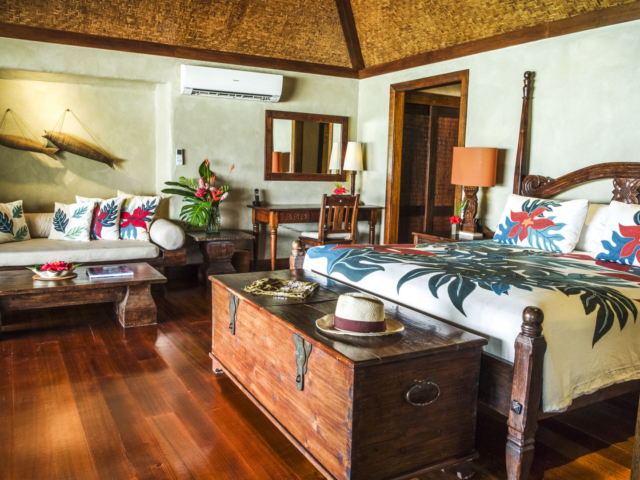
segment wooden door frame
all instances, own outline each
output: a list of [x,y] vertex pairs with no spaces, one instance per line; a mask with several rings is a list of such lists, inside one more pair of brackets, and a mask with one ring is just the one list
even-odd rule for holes
[[458,146],[465,146],[469,75],[469,69],[390,85],[389,131],[388,142],[388,159],[385,206],[384,236],[383,244],[397,244],[398,235],[401,174],[405,97],[405,93],[414,90],[440,86],[444,86],[461,83],[460,112],[458,138]]

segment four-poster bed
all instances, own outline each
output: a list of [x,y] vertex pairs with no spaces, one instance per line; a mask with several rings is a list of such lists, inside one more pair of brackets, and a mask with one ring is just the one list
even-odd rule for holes
[[[544,315],[541,309],[534,307],[526,307],[522,315],[522,323],[515,342],[512,361],[488,352],[483,352],[482,359],[479,400],[484,405],[507,417],[508,433],[506,448],[506,462],[509,480],[523,480],[527,478],[534,455],[534,439],[539,420],[560,413],[556,411],[544,411],[542,407],[543,371],[547,341],[543,335]],[[514,179],[514,194],[542,199],[548,199],[579,185],[599,179],[613,179],[613,199],[620,202],[637,204],[640,181],[640,163],[604,163],[584,168],[554,179],[545,176],[528,174],[530,105],[532,89],[533,72],[526,72],[524,77],[524,93]],[[607,385],[574,397],[564,411],[572,410],[630,392],[640,390],[640,381],[636,375],[633,379]],[[356,282],[349,282],[357,287],[401,304],[402,298],[393,297],[389,290],[363,287]],[[292,267],[300,268],[304,257],[294,244]],[[428,299],[422,309],[413,304],[402,304],[411,308],[433,314]],[[344,267],[337,279],[329,270],[316,272],[330,276],[335,280],[344,281]],[[388,246],[385,253],[392,253],[393,246]],[[404,249],[403,254],[410,256],[413,252]],[[441,315],[441,320],[454,321]],[[537,300],[533,298],[530,304],[535,305]],[[313,264],[305,262],[305,268]],[[433,255],[430,251],[422,255]],[[636,323],[634,318],[628,323]],[[631,474],[638,476],[638,471]]]

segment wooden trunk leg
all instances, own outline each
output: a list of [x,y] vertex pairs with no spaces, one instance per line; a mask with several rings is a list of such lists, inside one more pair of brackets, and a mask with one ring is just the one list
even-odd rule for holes
[[640,404],[639,406],[638,414],[636,422],[636,429],[634,447],[632,464],[630,480],[640,480]]
[[141,285],[128,286],[123,300],[116,302],[116,311],[118,315],[119,321],[124,328],[128,327],[157,324],[157,309],[151,293],[151,284],[143,284]]
[[200,250],[203,256],[203,261],[198,270],[198,277],[199,283],[204,284],[208,282],[209,275],[223,274],[228,273],[236,273],[231,262],[231,259],[235,251],[234,243],[227,241],[219,242],[199,242]]
[[217,375],[221,375],[225,374],[224,370],[221,364],[220,363],[212,353],[208,354],[212,360],[212,371]]
[[527,307],[524,311],[521,332],[518,336],[515,343],[515,352],[514,371],[511,398],[511,407],[508,419],[508,432],[506,450],[506,461],[508,480],[527,480],[534,455],[534,439],[538,424],[538,414],[541,402],[543,364],[546,347],[546,342],[542,334],[543,311],[534,307]]

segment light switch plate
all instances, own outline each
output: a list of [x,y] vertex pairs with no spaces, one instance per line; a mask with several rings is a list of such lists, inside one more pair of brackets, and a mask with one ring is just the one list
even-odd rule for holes
[[184,165],[183,149],[177,149],[176,158],[176,165]]

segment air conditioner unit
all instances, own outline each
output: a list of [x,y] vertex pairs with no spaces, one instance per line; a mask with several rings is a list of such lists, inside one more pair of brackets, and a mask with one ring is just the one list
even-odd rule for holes
[[233,99],[278,102],[282,92],[283,76],[279,75],[242,71],[187,65],[181,65],[181,94],[186,95],[197,95]]

